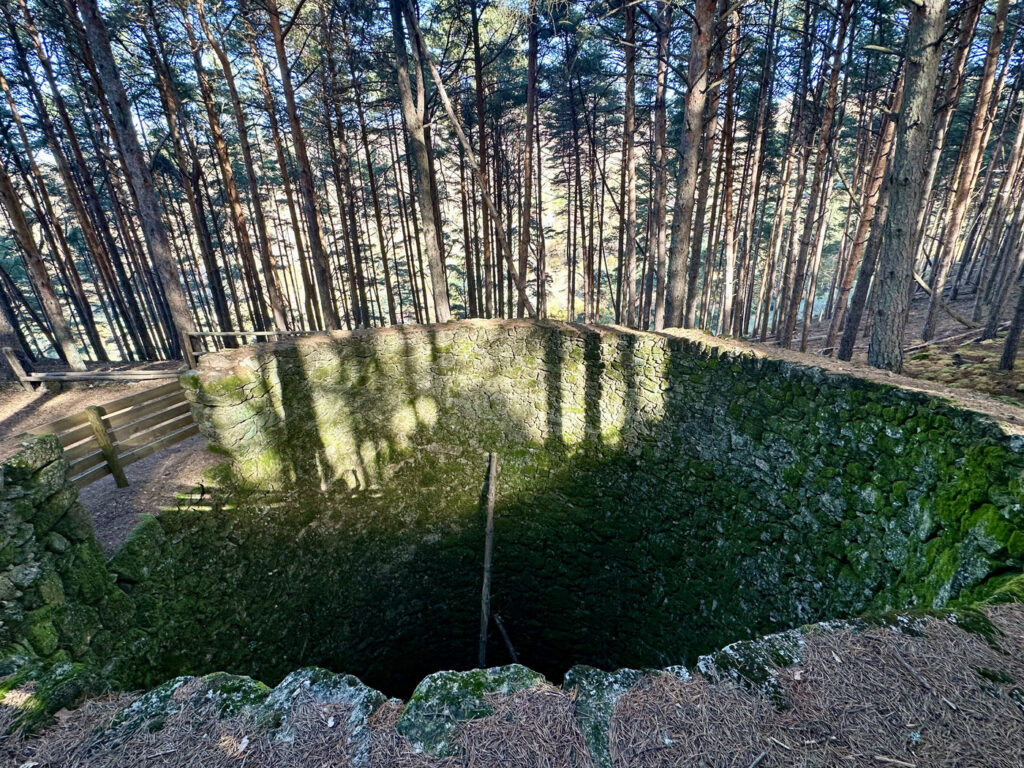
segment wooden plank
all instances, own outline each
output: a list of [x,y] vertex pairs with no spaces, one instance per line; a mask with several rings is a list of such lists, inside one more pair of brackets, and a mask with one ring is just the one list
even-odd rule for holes
[[[175,420],[184,415],[191,415],[191,406],[186,402],[182,402],[172,407],[131,422],[123,426],[111,429],[114,441],[121,445],[133,436],[169,421]],[[113,420],[107,420],[113,428]]]
[[186,415],[163,423],[158,427],[137,433],[118,443],[118,450],[122,453],[129,453],[169,434],[186,427],[194,422],[190,412]]
[[60,381],[139,381],[177,378],[181,371],[131,371],[121,372],[111,371],[107,372],[99,371],[95,372],[85,371],[83,372],[32,372],[25,377],[24,381],[35,382]]
[[100,406],[108,416],[122,410],[141,403],[147,402],[177,391],[183,391],[179,382],[174,381],[137,393],[119,398],[115,400],[105,403]]
[[34,435],[51,434],[59,434],[79,426],[89,424],[84,412],[78,412],[66,417],[35,427],[30,428],[27,432]]
[[69,431],[59,433],[57,438],[61,441],[62,446],[66,448],[79,442],[91,438],[92,434],[90,425],[87,422]]
[[64,456],[71,464],[99,450],[98,445],[93,437],[91,427],[90,428],[89,435],[91,439],[81,441],[69,448],[64,448]]
[[154,442],[121,456],[121,465],[126,466],[149,456],[165,448],[181,442],[198,433],[198,426],[193,422],[184,429],[170,434]]
[[101,451],[98,450],[77,461],[70,464],[69,475],[73,477],[91,468],[100,464],[105,464],[105,459]]
[[33,387],[27,378],[28,375],[18,359],[12,348],[8,347],[2,347],[2,353],[7,362],[24,389],[28,391],[33,391]]
[[80,489],[111,473],[105,462],[97,467],[83,474],[76,477],[71,477],[76,486]]
[[118,452],[108,426],[104,421],[102,412],[96,406],[90,406],[84,410],[90,422],[98,445],[114,477],[118,487],[126,487],[128,483],[118,457]]
[[126,409],[120,411],[111,415],[109,411],[104,410],[108,424],[113,428],[121,427],[155,413],[175,407],[181,404],[187,404],[183,391],[179,390],[170,395]]

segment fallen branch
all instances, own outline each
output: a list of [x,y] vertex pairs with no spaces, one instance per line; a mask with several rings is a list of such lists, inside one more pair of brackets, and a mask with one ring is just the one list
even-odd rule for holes
[[[904,351],[905,353],[915,351],[920,349],[950,341],[954,341],[967,338],[973,335],[977,332],[977,326],[970,330],[935,339],[908,347]],[[1009,328],[1010,323],[1008,321],[998,325],[997,332],[1004,331]]]
[[916,768],[916,764],[889,757],[882,755],[874,755],[874,759],[877,761],[902,767],[903,768]]
[[[941,298],[937,298],[937,303],[940,308],[955,320],[966,327],[976,329],[981,327],[981,325],[968,320],[955,311],[946,303]],[[933,292],[931,288],[918,273],[914,270],[913,277],[920,287],[924,289],[930,297]]]

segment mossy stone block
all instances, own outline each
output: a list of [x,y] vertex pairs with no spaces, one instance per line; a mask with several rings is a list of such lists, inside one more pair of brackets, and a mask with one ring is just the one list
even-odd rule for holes
[[417,686],[397,723],[398,732],[407,737],[416,749],[435,757],[454,755],[455,747],[451,737],[460,722],[486,717],[494,711],[487,699],[492,694],[509,695],[545,683],[544,676],[521,665],[512,665],[460,672],[444,671],[429,675]]
[[32,611],[26,616],[22,629],[22,633],[25,639],[34,651],[42,657],[47,657],[58,649],[59,636],[53,620],[54,614],[50,605]]
[[159,520],[155,516],[148,514],[142,514],[123,545],[111,559],[109,564],[111,569],[116,573],[119,579],[130,582],[144,582],[160,562],[166,540],[166,535]]
[[33,475],[62,456],[62,450],[58,439],[54,434],[28,438],[23,442],[20,450],[2,465],[5,489],[22,484],[31,479]]

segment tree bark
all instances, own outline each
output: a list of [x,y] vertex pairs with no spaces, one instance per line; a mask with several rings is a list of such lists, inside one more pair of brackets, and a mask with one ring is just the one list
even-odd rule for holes
[[154,186],[151,172],[133,125],[130,107],[114,60],[106,27],[95,0],[76,0],[105,97],[110,109],[119,147],[124,157],[130,184],[137,200],[140,223],[144,234],[151,261],[157,273],[168,306],[172,324],[170,344],[172,354],[181,355],[183,335],[194,330],[194,324],[171,248],[167,231]]
[[917,216],[922,204],[937,72],[948,5],[948,0],[923,0],[911,9],[905,49],[905,79],[891,177],[889,211],[885,222],[876,289],[875,307],[868,352],[868,363],[874,366],[900,372],[903,364],[902,340],[907,320],[911,276],[919,237]]
[[709,55],[717,1],[713,0],[696,0],[687,77],[688,88],[685,104],[684,126],[680,140],[676,198],[674,207],[668,260],[669,264],[664,316],[666,326],[674,327],[693,323],[689,315],[694,303],[688,293],[688,258],[691,241],[691,221],[694,204],[705,106],[707,97]]
[[624,196],[620,221],[624,236],[624,260],[622,272],[622,301],[624,323],[628,327],[635,327],[636,242],[637,195],[636,190],[636,163],[634,151],[635,131],[636,49],[636,8],[633,0],[623,0],[622,4],[625,20],[624,52],[625,62],[625,86],[623,114],[623,150]]
[[962,227],[970,202],[970,198],[976,181],[979,157],[984,148],[984,138],[987,134],[986,123],[1010,0],[998,0],[994,22],[975,103],[971,125],[967,140],[961,151],[960,173],[957,178],[941,248],[932,272],[930,284],[932,290],[922,337],[926,341],[934,337],[943,290],[958,246]]
[[[518,255],[520,275],[525,278],[528,270],[528,260],[531,231],[533,180],[532,168],[533,160],[534,128],[537,99],[537,72],[539,21],[535,6],[536,0],[530,0],[530,9],[528,27],[527,82],[525,126],[525,138],[523,150],[523,198],[521,208]],[[517,305],[517,316],[521,318],[525,316],[526,304],[520,295]]]
[[410,29],[413,44],[417,89],[414,100],[410,75],[403,20],[403,15],[407,15],[411,20],[413,11],[407,6],[407,0],[389,0],[396,61],[397,77],[403,116],[407,133],[409,157],[416,172],[416,185],[423,231],[423,237],[431,279],[431,292],[434,304],[436,321],[443,324],[451,319],[448,298],[446,275],[437,239],[439,223],[435,218],[435,210],[424,126],[425,104],[425,85],[421,63],[425,55],[414,32]]
[[896,128],[895,117],[899,110],[902,93],[902,75],[897,85],[889,111],[883,115],[884,124],[876,148],[860,207],[860,214],[847,261],[841,277],[833,314],[825,343],[826,352],[834,347],[846,313],[849,295],[862,260],[879,203],[880,193],[887,170]]
[[45,268],[42,256],[37,248],[18,196],[11,179],[2,163],[0,163],[0,202],[6,210],[11,223],[15,238],[22,252],[31,281],[38,295],[47,321],[51,328],[58,346],[58,352],[73,370],[85,370],[86,368],[49,276]]
[[265,0],[285,99],[286,111],[291,131],[299,177],[299,191],[306,224],[306,232],[322,317],[327,330],[340,329],[340,319],[336,305],[328,258],[323,243],[321,220],[306,143],[305,133],[300,121],[285,44],[284,32],[281,23],[281,11],[277,0]]
[[665,322],[665,311],[667,268],[667,199],[668,178],[667,159],[667,108],[666,97],[668,77],[668,64],[670,37],[674,7],[673,3],[663,3],[656,21],[657,66],[653,120],[654,126],[654,164],[650,215],[652,219],[650,251],[652,250],[656,285],[653,322],[654,330],[663,330]]
[[808,260],[820,226],[819,209],[823,192],[826,162],[832,142],[840,67],[853,4],[853,0],[844,0],[839,21],[838,40],[829,77],[812,178],[811,191],[803,226],[790,294],[787,300],[787,310],[779,340],[782,347],[790,347],[804,290]]
[[260,196],[260,188],[254,165],[248,125],[239,97],[232,68],[227,53],[210,28],[205,12],[204,0],[197,0],[198,19],[205,36],[220,65],[227,87],[238,134],[249,191],[262,270],[275,327],[280,330],[288,330],[288,324],[284,303],[278,283],[276,267],[270,251],[269,239],[263,206]]

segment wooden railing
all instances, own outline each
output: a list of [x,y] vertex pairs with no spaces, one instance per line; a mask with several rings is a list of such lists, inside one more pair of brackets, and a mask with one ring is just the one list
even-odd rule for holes
[[274,341],[286,338],[313,335],[322,332],[316,331],[233,331],[231,332],[189,332],[184,335],[184,355],[187,366],[194,369],[199,354],[210,351],[215,351],[231,344],[244,346],[250,343],[258,343],[262,341]]
[[108,366],[81,371],[26,371],[12,349],[4,346],[0,352],[25,390],[33,391],[35,385],[50,382],[74,382],[109,381],[128,382],[165,379],[176,379],[183,371],[182,367],[157,369],[134,367],[124,367],[116,368]]
[[80,412],[30,429],[29,434],[56,434],[71,465],[69,474],[78,487],[83,487],[109,474],[113,475],[119,488],[127,486],[124,467],[197,434],[198,429],[193,419],[190,406],[179,382],[173,381],[158,387],[114,400],[100,406],[91,406]]

